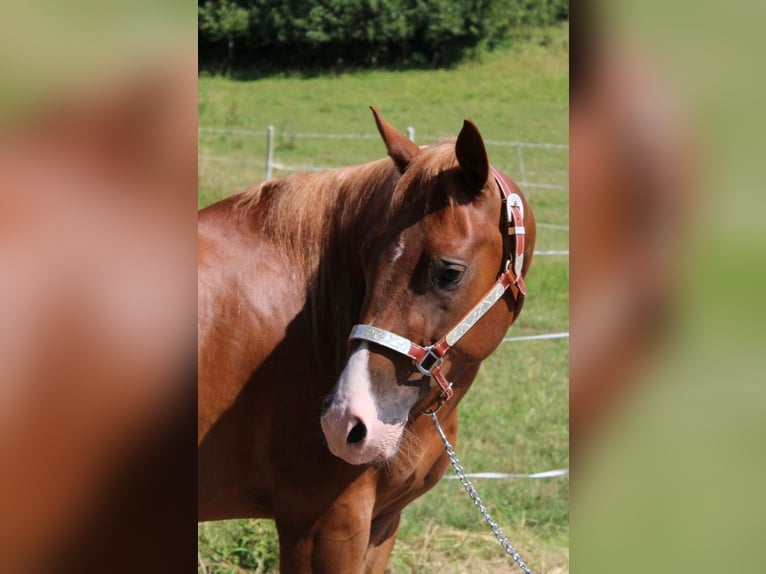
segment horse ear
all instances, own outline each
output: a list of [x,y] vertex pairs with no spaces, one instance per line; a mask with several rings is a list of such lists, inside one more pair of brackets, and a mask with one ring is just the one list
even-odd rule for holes
[[378,130],[386,146],[389,155],[395,163],[400,173],[404,172],[412,159],[416,155],[420,152],[420,148],[413,142],[384,119],[382,117],[374,106],[369,106],[373,113]]
[[455,145],[455,151],[459,165],[471,190],[475,192],[480,192],[486,183],[489,175],[489,164],[486,151],[482,137],[478,129],[474,123],[466,118]]

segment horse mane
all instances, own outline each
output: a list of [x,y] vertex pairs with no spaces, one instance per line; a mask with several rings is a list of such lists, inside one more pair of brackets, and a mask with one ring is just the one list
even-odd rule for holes
[[[455,199],[448,194],[449,186],[439,186],[439,174],[457,164],[453,140],[432,146],[424,147],[402,176],[390,158],[319,173],[296,173],[283,178],[268,180],[240,195],[235,205],[244,216],[252,218],[259,230],[305,278],[310,305],[314,346],[320,366],[328,376],[336,376],[346,355],[348,332],[358,320],[364,296],[364,283],[361,248],[371,229],[381,230],[415,202],[423,202],[423,216],[437,199],[453,204]],[[331,364],[327,364],[320,349],[323,344],[330,345]]]

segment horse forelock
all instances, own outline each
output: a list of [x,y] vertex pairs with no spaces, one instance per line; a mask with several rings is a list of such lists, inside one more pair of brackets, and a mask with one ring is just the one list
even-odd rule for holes
[[442,173],[458,167],[454,149],[454,139],[442,143],[422,149],[421,153],[414,157],[410,165],[399,181],[389,206],[387,217],[390,221],[396,218],[414,202],[420,202],[423,207],[423,215],[430,211],[432,204],[444,202],[453,206],[455,202],[454,189],[448,186],[440,186]]

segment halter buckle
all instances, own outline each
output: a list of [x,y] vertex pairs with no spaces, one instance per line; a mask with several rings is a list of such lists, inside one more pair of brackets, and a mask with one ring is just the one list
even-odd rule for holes
[[423,374],[430,377],[433,373],[433,369],[441,365],[443,358],[433,350],[433,346],[425,347],[426,353],[420,361],[415,363],[418,370]]
[[513,215],[513,208],[518,208],[521,220],[513,222],[515,226],[520,226],[523,231],[524,217],[524,205],[520,196],[515,193],[511,193],[506,199],[507,218],[508,226],[512,228],[511,222],[515,219]]

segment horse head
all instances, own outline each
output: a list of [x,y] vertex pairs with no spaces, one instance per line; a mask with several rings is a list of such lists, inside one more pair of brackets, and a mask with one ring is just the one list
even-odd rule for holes
[[[421,149],[381,117],[373,107],[376,124],[399,176],[386,213],[380,213],[380,224],[370,228],[361,250],[364,266],[365,294],[358,325],[352,332],[348,359],[324,408],[321,423],[331,453],[354,465],[387,461],[398,452],[408,421],[426,408],[455,394],[455,403],[465,393],[481,363],[496,348],[517,315],[523,295],[523,277],[530,262],[534,243],[534,218],[516,186],[489,166],[483,139],[475,125],[467,119],[456,140]],[[509,194],[521,204],[517,213],[526,212],[516,224],[520,234],[526,225],[526,245],[506,232],[509,217],[504,198]],[[520,245],[523,253],[514,272],[513,245]],[[520,279],[503,283],[505,277]]]

